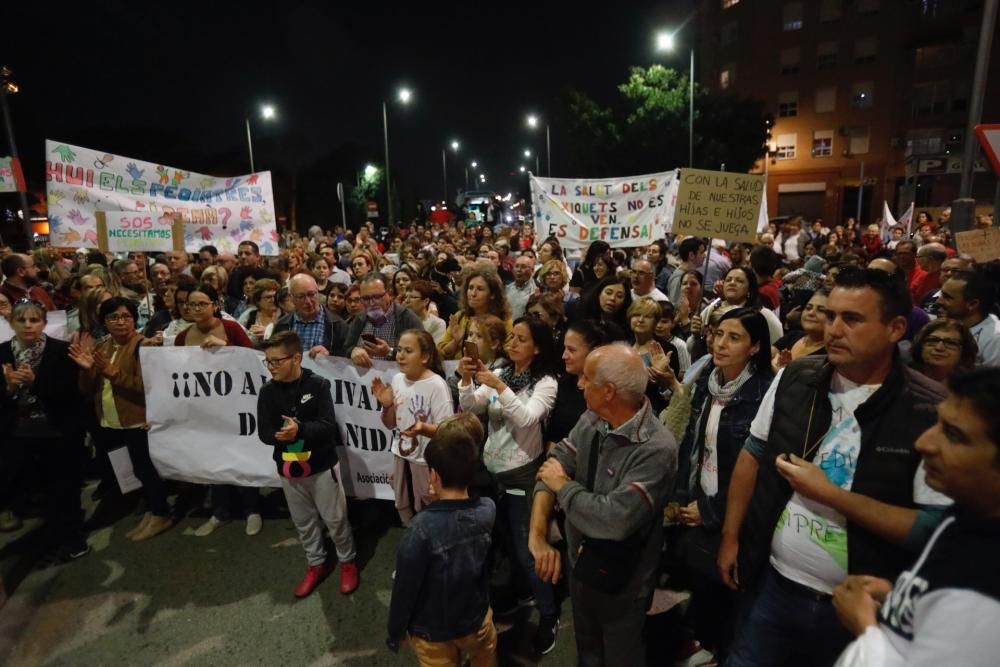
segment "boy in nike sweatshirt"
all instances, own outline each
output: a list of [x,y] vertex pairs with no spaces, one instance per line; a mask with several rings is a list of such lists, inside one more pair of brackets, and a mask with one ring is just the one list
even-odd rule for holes
[[308,596],[331,571],[324,545],[324,525],[330,532],[341,564],[340,591],[345,594],[353,592],[359,584],[359,573],[354,561],[356,553],[344,494],[334,470],[337,461],[336,446],[338,435],[329,381],[302,367],[303,346],[297,333],[283,330],[263,343],[264,362],[273,379],[263,386],[258,397],[257,420],[260,440],[274,448],[274,457],[290,513],[307,556],[308,570],[294,591],[296,598]]

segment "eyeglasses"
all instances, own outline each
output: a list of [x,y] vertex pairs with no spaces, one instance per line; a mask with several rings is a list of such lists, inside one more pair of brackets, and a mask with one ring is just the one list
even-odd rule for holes
[[282,357],[265,357],[263,361],[264,365],[268,368],[271,369],[275,368],[279,366],[285,361],[295,356],[296,355],[289,355]]
[[368,304],[375,303],[382,299],[386,296],[386,292],[384,292],[378,295],[361,296],[360,299],[363,302]]
[[948,348],[953,349],[959,349],[962,345],[961,340],[952,338],[943,338],[931,335],[925,338],[925,345],[930,346],[939,345],[943,345]]
[[207,307],[211,307],[213,306],[212,302],[194,302],[188,301],[183,303],[181,307],[184,307],[193,310],[201,310]]
[[319,292],[315,291],[311,291],[298,294],[293,294],[292,297],[297,301],[302,301],[314,299],[318,296]]
[[105,321],[111,323],[128,322],[133,320],[132,314],[127,313],[121,314],[110,314],[106,316]]

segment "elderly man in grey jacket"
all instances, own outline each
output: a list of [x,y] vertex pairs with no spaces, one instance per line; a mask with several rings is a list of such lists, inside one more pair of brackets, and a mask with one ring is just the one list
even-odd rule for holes
[[[556,500],[564,511],[571,569],[576,567],[579,547],[586,538],[621,541],[644,534],[639,561],[621,592],[609,594],[571,576],[570,587],[579,664],[587,667],[601,665],[645,665],[643,626],[652,595],[663,538],[662,525],[663,510],[677,470],[678,445],[653,412],[645,395],[647,377],[642,360],[631,347],[620,343],[597,348],[588,355],[579,382],[589,409],[567,437],[555,446],[539,472],[532,508],[529,545],[540,579],[555,582],[560,576],[560,554],[547,541],[548,521]],[[593,447],[598,447],[595,461],[590,458]]]

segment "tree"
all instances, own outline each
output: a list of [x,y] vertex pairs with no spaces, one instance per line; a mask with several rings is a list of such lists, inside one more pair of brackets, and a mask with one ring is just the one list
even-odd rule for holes
[[[560,97],[562,124],[570,147],[567,157],[569,171],[573,176],[594,177],[647,173],[686,166],[688,161],[689,77],[677,71],[657,64],[648,68],[632,67],[626,81],[617,87],[618,95],[611,106],[604,107],[582,92],[567,88]],[[748,171],[763,153],[766,134],[764,110],[761,102],[732,95],[712,95],[698,89],[695,96],[694,167],[718,170],[723,163],[729,171]]]

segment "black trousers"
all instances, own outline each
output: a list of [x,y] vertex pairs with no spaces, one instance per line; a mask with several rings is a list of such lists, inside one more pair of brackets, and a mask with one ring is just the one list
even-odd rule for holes
[[147,510],[158,516],[168,516],[170,512],[165,484],[152,463],[149,453],[148,432],[142,428],[116,429],[99,427],[95,434],[95,442],[99,456],[106,456],[108,452],[123,446],[127,448],[136,477],[142,482],[142,491]]
[[81,491],[85,462],[82,432],[78,434],[69,434],[38,438],[15,436],[3,446],[0,467],[0,508],[17,504],[35,489],[40,489],[44,495],[43,509],[45,520],[44,534],[46,543],[53,545],[78,542],[83,536],[83,513],[81,501]]

